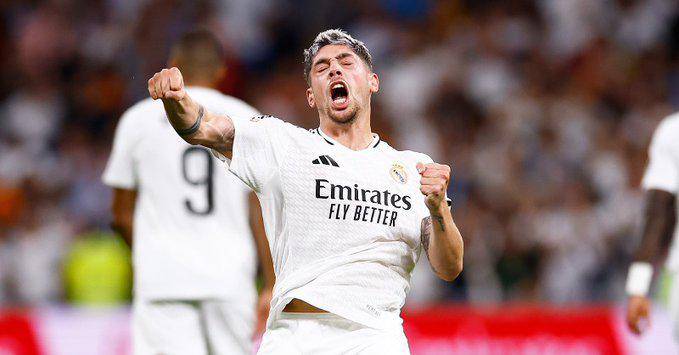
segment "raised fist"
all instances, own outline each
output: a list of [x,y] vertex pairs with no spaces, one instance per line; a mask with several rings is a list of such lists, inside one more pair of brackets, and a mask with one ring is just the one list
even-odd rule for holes
[[159,72],[155,73],[152,78],[148,82],[148,89],[150,96],[154,99],[161,99],[179,101],[183,99],[186,95],[184,88],[184,84],[182,75],[178,68],[173,67],[169,69],[163,69]]
[[421,193],[426,196],[425,203],[430,210],[434,210],[439,207],[445,202],[445,196],[450,179],[451,170],[450,166],[436,163],[430,163],[426,164],[419,162],[416,167],[421,176]]

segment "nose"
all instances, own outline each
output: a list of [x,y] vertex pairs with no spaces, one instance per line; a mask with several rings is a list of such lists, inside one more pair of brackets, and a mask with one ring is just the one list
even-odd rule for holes
[[340,76],[344,75],[342,73],[341,66],[335,63],[332,63],[329,72],[330,79],[336,76]]

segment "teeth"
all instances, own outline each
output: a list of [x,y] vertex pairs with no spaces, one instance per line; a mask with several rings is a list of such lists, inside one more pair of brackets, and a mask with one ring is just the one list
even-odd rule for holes
[[332,88],[332,89],[341,88],[344,86],[340,83],[335,84]]

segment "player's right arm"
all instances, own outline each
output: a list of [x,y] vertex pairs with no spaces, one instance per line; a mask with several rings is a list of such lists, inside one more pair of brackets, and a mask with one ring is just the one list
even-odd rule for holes
[[675,194],[663,190],[651,189],[646,192],[645,212],[643,219],[643,228],[642,241],[635,254],[634,262],[630,268],[627,290],[629,295],[627,311],[627,320],[630,330],[636,334],[641,334],[644,330],[644,324],[648,322],[651,301],[647,295],[653,267],[660,257],[662,246],[669,244],[675,224]]
[[209,112],[192,100],[190,96],[186,93],[182,75],[178,68],[174,67],[169,69],[164,69],[154,74],[148,82],[148,89],[150,96],[154,99],[161,99],[163,103],[167,116],[171,124],[180,136],[188,143],[201,145],[215,150],[227,157],[231,157],[235,130],[231,118],[225,115],[217,115]]
[[653,274],[653,269],[663,254],[661,250],[668,245],[672,237],[676,221],[676,193],[679,182],[679,173],[677,157],[672,144],[677,132],[666,120],[658,128],[655,133],[649,149],[649,161],[642,184],[645,189],[645,204],[643,217],[642,240],[635,253],[634,260],[629,270],[626,289],[628,295],[627,316],[626,316],[629,329],[636,334],[640,334],[644,331],[649,320],[649,314],[651,302],[648,296]]

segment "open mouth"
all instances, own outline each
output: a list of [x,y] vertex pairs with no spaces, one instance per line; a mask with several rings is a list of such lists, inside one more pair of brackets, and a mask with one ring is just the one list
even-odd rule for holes
[[341,106],[347,103],[348,99],[348,89],[345,83],[341,82],[336,82],[338,83],[333,84],[331,88],[330,93],[332,101],[335,106]]

